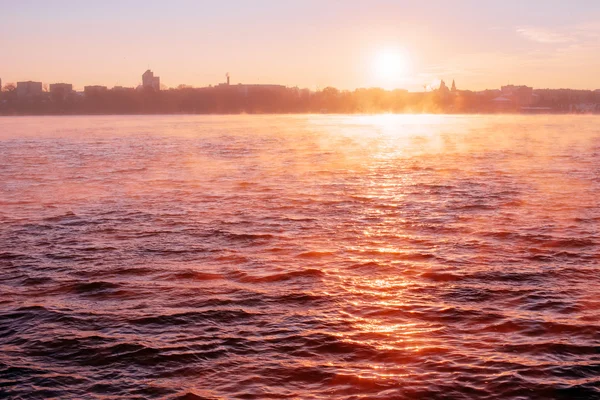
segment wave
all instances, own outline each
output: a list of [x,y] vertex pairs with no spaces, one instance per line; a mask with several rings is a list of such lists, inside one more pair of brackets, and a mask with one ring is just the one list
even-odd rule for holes
[[600,190],[597,121],[578,117],[575,132],[572,117],[489,117],[458,116],[386,118],[385,124],[368,116],[245,116],[109,117],[40,119],[28,140],[0,140],[0,398],[50,398],[285,399],[302,398],[429,399],[599,398],[600,308],[598,263],[600,209],[596,205]]

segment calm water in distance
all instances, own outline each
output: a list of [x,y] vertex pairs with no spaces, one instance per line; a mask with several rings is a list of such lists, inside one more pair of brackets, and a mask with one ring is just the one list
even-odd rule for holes
[[600,399],[600,120],[599,116],[318,116],[173,116],[0,118],[0,397],[23,398],[342,399],[471,399],[539,398]]

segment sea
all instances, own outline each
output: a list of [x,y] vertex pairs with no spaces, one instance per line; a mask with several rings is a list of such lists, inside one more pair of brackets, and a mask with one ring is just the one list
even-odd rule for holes
[[596,399],[600,399],[600,116],[566,115],[387,115],[76,116],[0,118],[0,398],[16,399]]

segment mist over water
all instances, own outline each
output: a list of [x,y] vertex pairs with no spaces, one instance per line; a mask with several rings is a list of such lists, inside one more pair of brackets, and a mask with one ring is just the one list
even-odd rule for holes
[[304,399],[503,398],[600,398],[600,118],[589,116],[177,116],[0,118],[0,397],[18,398],[300,398]]

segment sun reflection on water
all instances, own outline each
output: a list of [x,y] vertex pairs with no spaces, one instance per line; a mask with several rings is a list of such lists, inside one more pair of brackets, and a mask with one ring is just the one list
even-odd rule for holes
[[[142,117],[66,119],[78,129],[65,131],[62,120],[8,122],[0,137],[0,240],[0,285],[8,312],[1,321],[11,343],[2,357],[22,369],[30,384],[46,388],[55,383],[47,376],[83,376],[76,393],[87,393],[100,365],[122,388],[151,375],[170,396],[195,387],[208,398],[231,397],[348,398],[359,392],[370,398],[391,398],[405,388],[434,398],[452,388],[457,394],[491,396],[535,383],[552,395],[566,386],[581,394],[597,374],[598,287],[598,140],[597,119],[545,116],[543,120],[518,116],[318,116],[160,117],[151,123]],[[113,130],[94,130],[96,125],[115,125]],[[28,127],[28,138],[13,135]],[[141,396],[125,389],[123,397]]]

